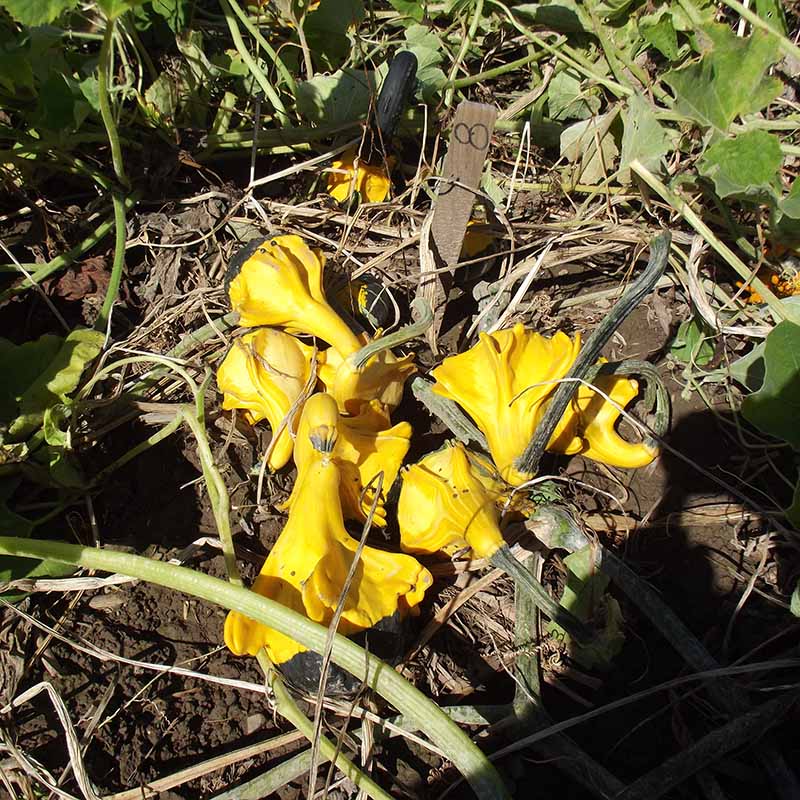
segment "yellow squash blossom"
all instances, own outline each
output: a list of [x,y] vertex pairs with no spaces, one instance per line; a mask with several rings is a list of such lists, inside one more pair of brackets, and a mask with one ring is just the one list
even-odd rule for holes
[[[359,414],[363,405],[376,400],[390,412],[401,402],[405,380],[416,371],[413,361],[413,355],[397,357],[387,348],[371,356],[362,368],[356,368],[351,358],[343,357],[339,350],[332,348],[325,351],[320,367],[320,379],[326,389],[336,400],[340,410],[354,416]],[[362,334],[361,339],[364,344],[369,340]]]
[[490,558],[505,543],[500,529],[497,502],[503,491],[503,483],[493,473],[490,466],[478,456],[470,452],[460,443],[454,443],[428,455],[402,472],[402,484],[398,506],[398,518],[402,550],[413,553],[432,553],[440,551],[450,555],[469,548],[477,558]]
[[353,150],[348,150],[333,161],[332,168],[327,177],[327,190],[329,195],[339,202],[345,202],[356,190],[360,195],[363,201],[370,202],[383,202],[388,197],[391,184],[390,179],[383,164],[377,165],[372,165],[362,158],[358,158],[357,168],[356,163],[357,153]]
[[518,485],[531,477],[516,471],[514,464],[527,445],[543,415],[546,401],[557,387],[557,381],[566,375],[578,354],[581,341],[577,335],[574,341],[561,331],[549,339],[518,325],[492,334],[481,333],[479,343],[466,352],[446,358],[431,374],[436,380],[433,391],[458,403],[471,417],[486,437],[490,453],[502,477],[511,484]]
[[314,335],[347,356],[361,347],[358,338],[327,302],[323,289],[322,280],[325,258],[318,250],[312,250],[298,235],[284,235],[268,239],[261,243],[243,263],[238,273],[230,280],[228,291],[232,309],[240,314],[240,324],[245,327],[270,326],[286,328],[289,332]]
[[[358,544],[345,530],[340,501],[341,470],[333,456],[337,439],[337,429],[326,409],[313,402],[304,409],[301,427],[309,432],[310,454],[298,472],[295,498],[285,527],[267,558],[253,587],[254,591],[304,615],[319,624],[328,625],[341,596]],[[381,621],[395,616],[404,617],[420,603],[432,581],[432,575],[412,556],[385,552],[365,545],[346,600],[338,632],[347,635],[371,628]],[[224,631],[225,643],[235,655],[255,654],[264,646],[273,663],[284,664],[307,650],[292,638],[236,612],[229,612]]]
[[[334,399],[328,393],[318,393],[307,401],[316,418],[326,417],[329,425],[337,425],[339,434],[333,456],[341,471],[340,496],[344,518],[362,521],[366,519],[375,497],[377,474],[383,473],[382,494],[373,517],[373,523],[380,526],[386,525],[385,498],[395,480],[409,448],[412,429],[408,422],[400,422],[392,427],[388,412],[377,400],[363,406],[359,415],[354,417],[340,416]],[[298,471],[302,471],[308,459],[314,458],[314,452],[306,428],[307,420],[306,416],[298,431],[294,457]],[[284,506],[290,509],[296,498],[296,490]]]
[[288,416],[297,402],[310,378],[314,359],[314,348],[304,344],[294,337],[279,330],[264,328],[237,338],[217,371],[218,386],[223,395],[222,407],[226,410],[243,409],[249,422],[255,423],[266,418],[273,432],[274,442],[267,462],[270,469],[277,470],[286,464],[291,456],[293,445],[292,434],[296,426]]
[[[547,449],[551,451],[569,454],[579,453],[590,459],[614,466],[626,468],[637,468],[651,463],[658,454],[658,449],[646,443],[631,443],[621,437],[615,427],[621,412],[612,404],[590,387],[580,384],[568,408],[554,432]],[[594,379],[592,383],[618,406],[623,409],[638,395],[638,382],[622,376],[604,375]]]

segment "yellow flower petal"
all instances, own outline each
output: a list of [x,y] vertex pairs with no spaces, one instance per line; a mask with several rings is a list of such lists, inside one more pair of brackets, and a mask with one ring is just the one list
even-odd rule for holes
[[217,371],[218,386],[223,395],[222,409],[244,409],[251,424],[266,419],[271,427],[275,441],[268,459],[269,469],[276,470],[285,465],[291,456],[293,447],[292,434],[296,426],[291,419],[284,423],[307,383],[311,374],[314,350],[287,333],[267,328],[243,335],[236,340]]
[[469,451],[459,442],[430,454],[401,473],[403,480],[398,506],[398,521],[403,551],[415,553],[433,553],[439,551],[450,554],[470,548],[476,558],[489,558],[504,542],[499,525],[499,512],[496,504],[503,491],[503,484],[479,457]]
[[[314,438],[307,460],[298,472],[295,498],[285,527],[266,560],[252,590],[303,614],[322,625],[329,625],[338,602],[358,544],[345,530],[339,497],[340,469],[329,450],[335,448],[336,434],[330,435],[330,404],[310,398],[304,410],[313,419],[301,421],[300,427],[311,432],[308,439]],[[420,603],[432,581],[430,573],[412,556],[385,552],[366,545],[349,592],[338,631],[345,635],[364,630],[397,613],[404,617]],[[236,612],[230,612],[225,623],[225,643],[236,655],[256,654],[263,645],[273,663],[282,664],[306,649],[291,638]]]
[[545,403],[557,386],[557,381],[565,376],[577,356],[580,346],[579,336],[572,340],[561,332],[548,339],[517,324],[512,328],[499,331],[493,334],[481,333],[479,343],[466,352],[446,358],[442,364],[431,373],[436,380],[433,391],[455,401],[469,414],[486,437],[490,453],[502,477],[513,485],[518,485],[531,477],[520,473],[514,467],[514,462],[524,450],[543,415]]
[[345,202],[354,192],[358,191],[362,199],[367,202],[384,202],[389,194],[391,182],[382,164],[376,166],[368,164],[363,158],[359,158],[357,169],[354,162],[357,156],[355,151],[349,150],[333,161],[332,170],[327,175],[327,191],[337,202]]
[[317,336],[346,355],[356,351],[360,345],[357,337],[327,302],[322,288],[322,278],[325,260],[319,251],[311,250],[299,235],[285,235],[266,240],[243,265],[239,273],[231,282],[228,290],[232,309],[240,314],[240,324],[245,327],[272,326],[285,328],[291,332]]

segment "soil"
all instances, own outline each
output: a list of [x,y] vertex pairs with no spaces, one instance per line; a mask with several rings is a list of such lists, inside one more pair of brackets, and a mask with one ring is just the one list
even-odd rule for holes
[[[61,697],[82,744],[87,773],[101,795],[122,792],[291,729],[273,716],[261,690],[262,677],[254,659],[233,657],[222,644],[223,612],[215,606],[138,582],[98,590],[33,595],[16,606],[55,629],[64,640],[32,631],[25,619],[6,610],[1,634],[12,666],[2,693],[5,702],[39,681],[49,681]],[[758,569],[766,548],[762,518],[754,512],[743,513],[729,488],[751,491],[740,476],[750,473],[725,412],[729,403],[708,389],[709,407],[695,393],[682,397],[681,366],[669,360],[668,345],[686,311],[670,290],[648,300],[622,327],[607,354],[652,360],[667,378],[674,406],[669,445],[717,478],[705,477],[681,458],[666,452],[653,466],[637,471],[608,470],[580,459],[555,460],[544,467],[619,497],[623,509],[644,523],[629,535],[613,521],[620,508],[603,495],[572,485],[566,498],[580,506],[597,535],[658,589],[666,601],[724,664],[734,662],[764,644],[755,660],[798,654],[800,627],[787,613],[787,590],[794,563],[771,559],[755,590],[734,617],[744,586],[742,574]],[[225,573],[220,554],[203,540],[216,534],[191,440],[174,435],[120,469],[86,507],[77,507],[47,534],[86,541],[167,558],[183,555],[189,566],[220,577]],[[404,667],[404,673],[442,705],[509,703],[516,687],[507,670],[514,661],[513,588],[502,578],[467,603]],[[726,720],[692,685],[661,692],[572,728],[569,735],[624,783],[632,781]],[[628,600],[619,595],[625,622],[625,647],[609,672],[588,674],[549,661],[542,690],[544,708],[556,720],[569,718],[691,671]],[[280,514],[255,510],[251,472],[265,443],[232,428],[230,418],[217,412],[212,391],[208,418],[215,454],[231,494],[234,526],[245,575],[250,580],[280,529]],[[446,764],[417,746],[395,737],[376,746],[376,775],[398,797],[437,798],[455,776]],[[73,778],[63,771],[67,758],[63,728],[45,694],[16,710],[10,730],[18,749],[62,779],[66,790],[78,792]],[[540,797],[591,797],[569,776],[569,768],[524,751],[498,762],[516,797],[527,796],[534,785]],[[208,773],[158,794],[167,800],[206,798],[255,776],[305,745],[299,740]],[[713,767],[727,798],[773,797],[750,751],[735,753]],[[145,312],[144,295],[187,291],[179,259],[156,273],[141,271],[120,324],[133,331]],[[178,667],[256,685],[250,690],[132,666],[75,650],[74,641],[130,659]],[[88,463],[107,464],[152,431],[136,422],[118,428],[84,456]],[[539,315],[540,330],[589,331],[609,308],[598,304],[571,312]],[[411,458],[442,443],[444,432],[408,396],[396,418],[410,418],[420,433]],[[23,339],[39,333],[45,312],[37,299],[13,305],[12,321]],[[796,716],[772,732],[789,763],[800,763]],[[420,625],[455,592],[451,580],[439,581],[423,606]],[[787,675],[742,678],[756,699],[769,695],[769,683],[791,683]],[[545,564],[545,576],[557,592],[565,574],[557,553]],[[92,277],[76,275],[56,299],[75,315],[74,283]],[[267,490],[275,500],[284,499],[291,480],[285,475],[273,479]],[[179,325],[185,330],[204,324],[203,312],[195,306]],[[305,797],[305,779],[280,789],[280,798]],[[668,797],[700,797],[699,784],[692,779]],[[162,335],[164,350],[183,332],[174,327]],[[450,796],[469,797],[463,785]]]

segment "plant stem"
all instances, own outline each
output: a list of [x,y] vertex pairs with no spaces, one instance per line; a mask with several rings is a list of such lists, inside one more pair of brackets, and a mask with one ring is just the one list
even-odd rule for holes
[[417,320],[403,327],[392,333],[369,342],[347,358],[355,371],[363,368],[371,357],[380,352],[395,347],[424,334],[433,322],[433,313],[429,303],[423,299],[417,298],[411,304],[412,313],[417,316]]
[[548,54],[545,52],[535,52],[521,58],[474,75],[467,76],[449,81],[448,86],[454,89],[462,89],[481,82],[485,80],[490,80],[496,78],[513,71],[528,64],[537,62],[543,59]]
[[258,29],[249,18],[241,9],[235,0],[227,0],[230,7],[260,47],[262,47],[274,64],[292,95],[296,97],[296,82],[290,71],[283,62],[280,56],[272,47],[269,43],[261,34]]
[[112,53],[111,48],[116,23],[116,19],[107,19],[98,65],[98,98],[101,115],[111,148],[113,168],[117,178],[124,187],[129,188],[129,183],[125,173],[119,138],[109,100],[109,72]]
[[[0,536],[0,553],[11,556],[54,560],[91,569],[120,573],[192,595],[241,613],[294,639],[304,646],[320,654],[324,652],[328,630],[302,615],[254,592],[191,569],[131,554],[59,542]],[[481,800],[506,800],[510,796],[500,776],[479,748],[436,705],[389,666],[338,633],[333,640],[332,661],[360,679],[391,703],[436,745],[462,773]]]
[[110,277],[103,303],[94,326],[96,330],[102,331],[106,330],[113,306],[117,298],[121,281],[125,258],[126,236],[125,206],[124,199],[117,191],[113,191],[112,199],[114,214],[115,236],[115,243],[114,258]]
[[444,100],[444,105],[449,108],[451,106],[455,89],[453,84],[460,65],[474,38],[483,13],[484,0],[477,0],[470,26],[465,36],[460,45],[459,50],[453,62],[448,79],[448,85],[445,91]]
[[[757,277],[735,254],[730,248],[721,241],[701,219],[697,213],[683,199],[673,192],[636,158],[630,164],[630,169],[635,173],[668,204],[683,217],[686,221],[738,274],[745,281],[749,281],[767,304],[771,312],[781,321],[789,319],[794,316],[788,306],[782,303],[766,284]],[[800,322],[800,316],[795,316],[791,321]]]
[[264,74],[260,67],[250,53],[242,37],[229,0],[220,0],[227,24],[236,48],[242,59],[272,105],[276,115],[279,125],[283,126],[289,123],[288,114],[277,92]]

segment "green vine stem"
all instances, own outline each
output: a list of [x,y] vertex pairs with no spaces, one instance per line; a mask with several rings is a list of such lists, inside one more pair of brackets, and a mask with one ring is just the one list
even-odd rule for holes
[[[317,653],[324,653],[328,630],[300,614],[254,592],[191,569],[131,554],[59,542],[0,536],[0,554],[26,558],[49,559],[86,568],[127,575],[200,598],[243,614],[288,636]],[[349,640],[337,634],[333,640],[332,661],[363,681],[393,705],[437,746],[465,777],[478,797],[484,800],[510,800],[509,793],[496,769],[465,733],[434,703],[389,666]]]
[[126,225],[124,200],[117,191],[113,191],[112,200],[114,213],[115,241],[114,257],[109,282],[104,299],[95,324],[95,330],[106,331],[113,306],[118,296],[124,265],[126,242]]
[[236,48],[238,52],[274,109],[279,125],[283,126],[289,124],[289,118],[285,108],[277,92],[264,74],[257,62],[252,57],[242,37],[229,0],[220,0],[227,24]]
[[269,43],[261,34],[258,29],[243,11],[235,0],[227,0],[229,6],[247,30],[272,61],[292,95],[296,97],[296,82],[291,72],[286,66],[278,53],[272,47]]
[[[98,64],[98,98],[101,116],[111,149],[113,167],[118,183],[127,190],[131,187],[125,171],[120,142],[116,125],[110,103],[109,88],[113,40],[116,24],[116,18],[107,18]],[[125,202],[124,195],[112,187],[112,199],[114,214],[115,238],[114,258],[108,287],[95,326],[95,330],[107,330],[113,307],[118,295],[124,264],[126,240]]]
[[542,419],[525,450],[519,458],[516,465],[521,472],[534,475],[538,472],[539,463],[552,434],[567,408],[579,384],[574,379],[582,379],[597,360],[603,348],[617,328],[652,289],[666,268],[671,240],[670,234],[666,232],[654,238],[650,245],[650,258],[646,267],[637,280],[632,283],[610,312],[588,338],[564,380],[555,390]]
[[[543,60],[548,54],[545,52],[535,52],[516,60],[508,62],[499,66],[474,75],[469,75],[464,77],[451,80],[447,85],[454,89],[462,89],[478,83],[496,78],[530,64]],[[566,37],[562,37],[563,41],[566,41]]]
[[452,64],[444,97],[444,106],[449,108],[452,104],[455,89],[454,82],[463,58],[471,46],[483,13],[484,0],[478,0],[475,4],[474,10],[470,25],[460,45],[459,50]]
[[579,643],[583,645],[590,645],[594,638],[594,634],[590,627],[576,617],[550,596],[544,586],[516,559],[507,545],[502,545],[489,558],[490,563],[495,567],[504,570],[514,581],[515,587],[520,588],[528,594],[532,602],[545,614],[564,629]]
[[382,336],[370,342],[348,357],[348,361],[356,371],[362,369],[373,355],[404,343],[424,334],[433,322],[433,312],[428,302],[421,298],[416,298],[411,304],[412,317],[416,317],[415,321],[386,336]]
[[121,184],[127,188],[129,184],[125,173],[120,142],[109,100],[109,84],[113,37],[116,25],[116,18],[107,19],[99,58],[98,71],[98,99],[101,116],[110,143],[114,171]]

